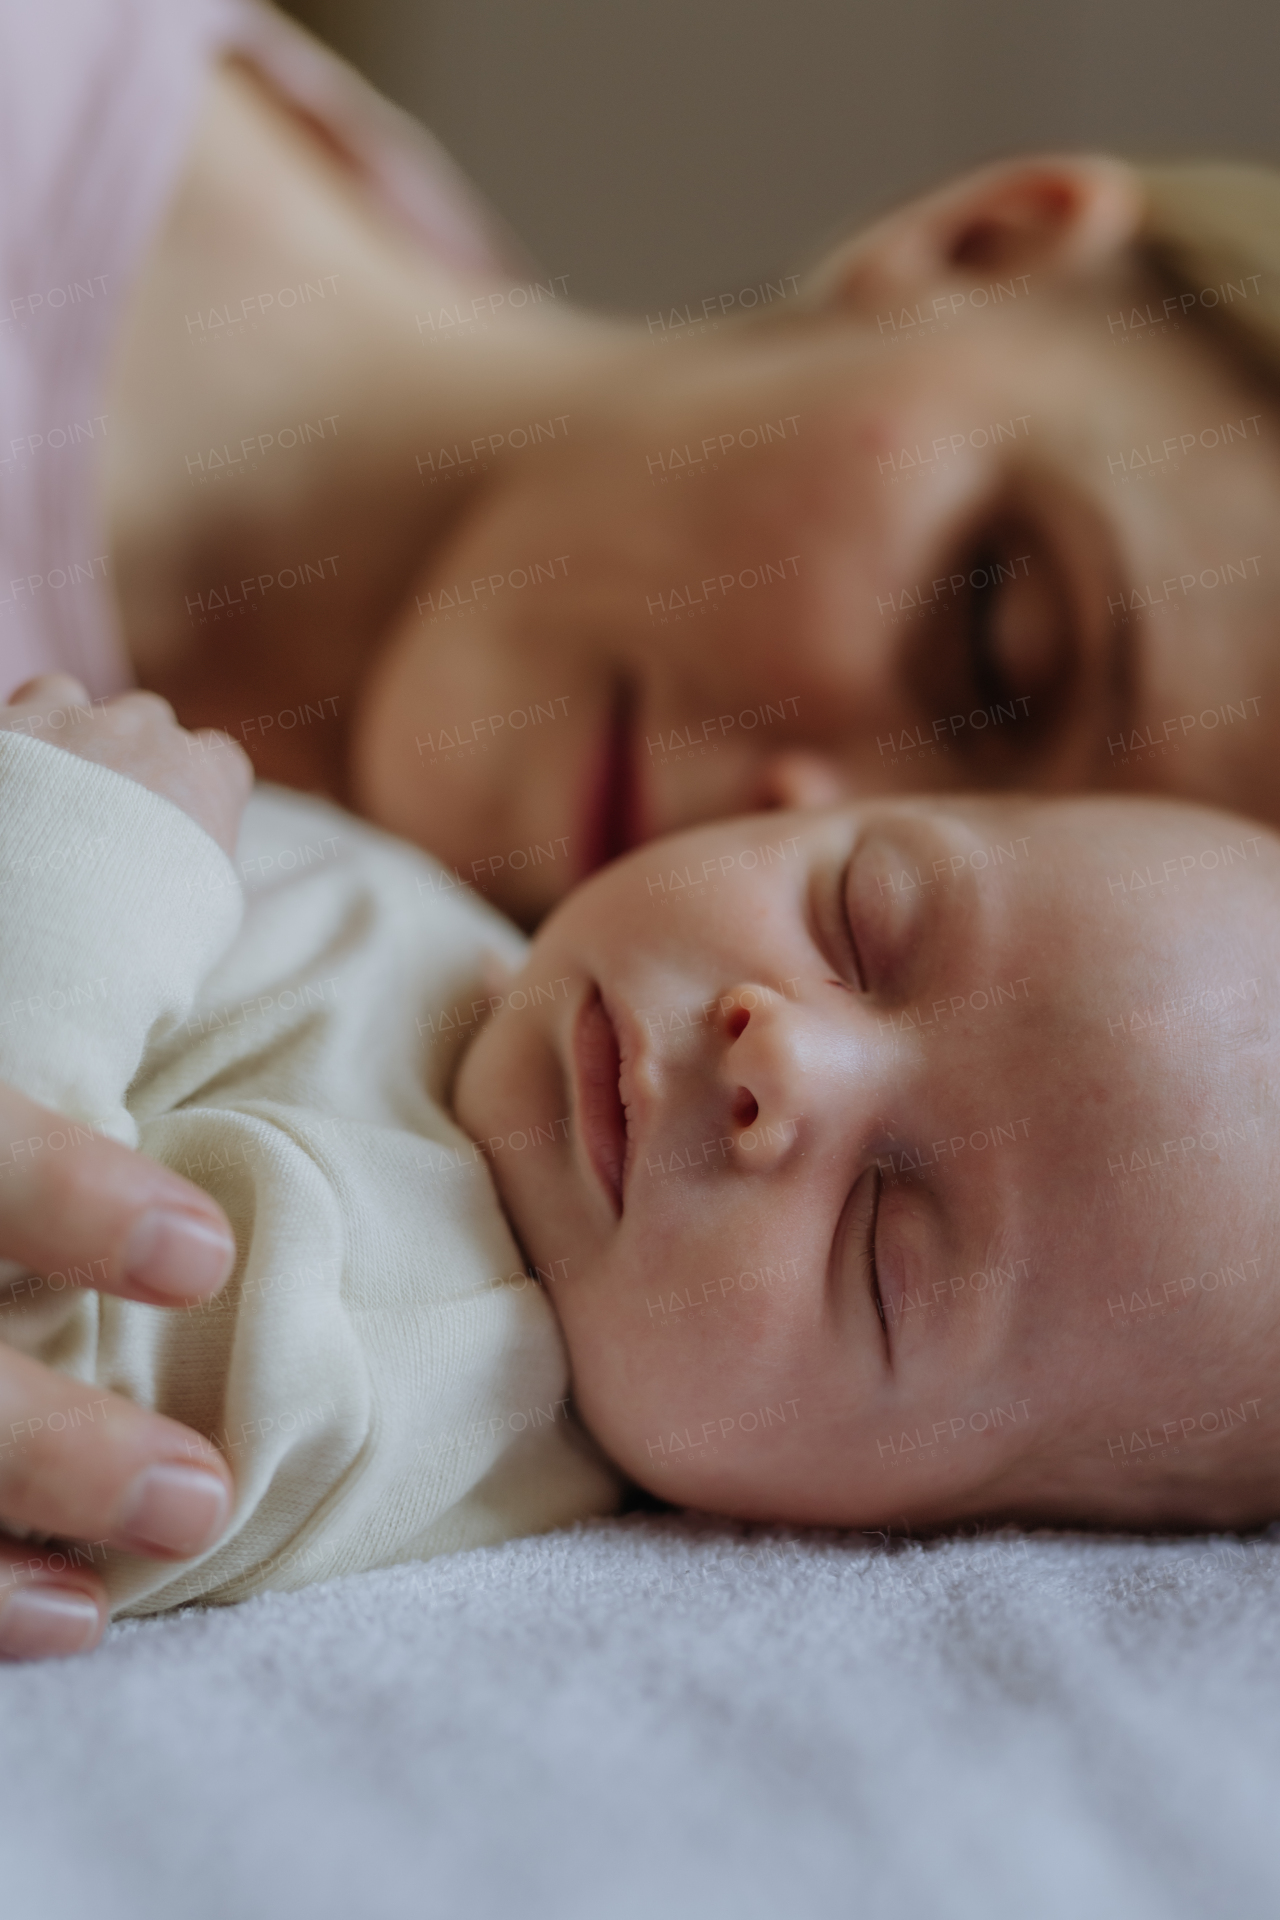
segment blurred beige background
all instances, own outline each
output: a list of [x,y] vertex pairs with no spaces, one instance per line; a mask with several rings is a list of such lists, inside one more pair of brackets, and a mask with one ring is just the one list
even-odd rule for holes
[[1279,160],[1280,0],[846,0],[298,0],[288,8],[430,126],[477,182],[549,274],[566,274],[575,299],[641,312],[748,284],[804,263],[824,241],[896,199],[969,162],[1027,147],[1103,147],[1142,157],[1220,152]]

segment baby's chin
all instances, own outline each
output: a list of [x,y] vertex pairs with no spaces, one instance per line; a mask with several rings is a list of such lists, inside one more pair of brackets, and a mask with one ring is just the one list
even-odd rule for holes
[[[1251,1531],[1280,1519],[1280,1445],[1260,1421],[1255,1445],[1215,1458],[1207,1449],[1195,1460],[1160,1458],[1161,1437],[1150,1424],[1116,1413],[1114,1442],[1124,1441],[1124,1452],[1100,1461],[1095,1446],[1010,1464],[997,1480],[981,1485],[910,1483],[896,1474],[891,1486],[871,1482],[821,1489],[817,1472],[799,1472],[789,1481],[771,1475],[754,1485],[750,1471],[696,1472],[673,1453],[667,1462],[642,1459],[631,1444],[609,1444],[618,1429],[612,1416],[593,1427],[589,1409],[578,1407],[583,1423],[620,1471],[647,1494],[663,1502],[750,1523],[941,1535],[962,1527],[1084,1530],[1129,1533]],[[658,1419],[669,1445],[680,1440],[681,1424]]]
[[[970,1516],[988,1525],[1136,1533],[1246,1531],[1265,1526],[1280,1516],[1280,1446],[1259,1421],[1255,1443],[1222,1451],[1193,1444],[1194,1452],[1162,1423],[1141,1416],[1118,1411],[1101,1447],[1092,1443],[1054,1458],[1041,1456],[1021,1470],[1016,1466],[1001,1488],[993,1488]],[[1224,1409],[1216,1405],[1211,1411],[1221,1420]],[[944,1527],[949,1523],[940,1515],[934,1526]]]

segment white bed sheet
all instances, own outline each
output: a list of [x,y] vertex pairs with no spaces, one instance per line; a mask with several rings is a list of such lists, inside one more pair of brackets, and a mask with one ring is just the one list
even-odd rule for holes
[[520,1920],[754,1920],[754,1916],[884,1915],[896,1920],[1162,1920],[1276,1912],[1280,1906],[1280,1540],[1152,1542],[1048,1534],[882,1545],[863,1537],[759,1532],[693,1517],[638,1515],[218,1610],[121,1625],[90,1660],[0,1671],[0,1903],[13,1920],[321,1920],[426,1914]]

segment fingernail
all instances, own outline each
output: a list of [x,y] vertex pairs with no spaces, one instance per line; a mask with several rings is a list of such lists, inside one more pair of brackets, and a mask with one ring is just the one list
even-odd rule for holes
[[148,1466],[133,1481],[122,1504],[114,1536],[137,1552],[188,1555],[197,1553],[215,1540],[225,1524],[230,1500],[224,1482],[212,1472],[193,1466],[165,1463]]
[[0,1657],[11,1659],[30,1659],[73,1655],[86,1649],[97,1635],[100,1618],[98,1607],[85,1593],[52,1586],[29,1586],[14,1593],[0,1609]]
[[222,1285],[230,1273],[235,1257],[234,1242],[222,1231],[194,1215],[158,1208],[143,1215],[134,1225],[123,1250],[122,1263],[130,1283],[151,1293],[177,1297],[204,1296]]

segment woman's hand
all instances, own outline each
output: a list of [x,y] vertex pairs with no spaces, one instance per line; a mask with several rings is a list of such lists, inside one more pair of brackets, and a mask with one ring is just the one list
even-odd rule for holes
[[176,804],[212,836],[229,856],[233,853],[243,810],[252,782],[252,766],[242,749],[226,735],[212,731],[189,733],[179,727],[167,701],[147,691],[130,692],[103,703],[92,704],[85,687],[71,676],[57,673],[30,680],[10,695],[10,703],[0,708],[0,730],[25,732],[83,758],[108,766]]
[[[100,1570],[107,1545],[162,1558],[188,1557],[217,1539],[230,1511],[231,1475],[212,1443],[174,1421],[70,1378],[0,1344],[0,1529],[56,1536],[64,1545],[23,1544],[0,1531],[0,1655],[18,1659],[77,1652],[97,1644],[107,1620]],[[101,1136],[68,1146],[66,1120],[0,1081],[0,1155],[14,1166],[0,1182],[0,1254],[60,1288],[76,1283],[158,1306],[201,1300],[223,1284],[234,1262],[234,1242],[224,1216],[209,1196],[157,1163]]]
[[[208,1440],[173,1421],[68,1377],[0,1343],[0,1531],[0,1595],[0,1657],[29,1658],[85,1651],[100,1639],[108,1613],[100,1566],[108,1545],[160,1558],[185,1558],[216,1541],[230,1513],[232,1481],[224,1460]],[[0,1081],[0,1239],[0,1261],[12,1262],[57,1287],[80,1284],[159,1306],[201,1301],[224,1283],[234,1263],[234,1241],[225,1217],[210,1197],[175,1173],[101,1136],[69,1145],[65,1119]],[[148,694],[129,694],[95,708],[77,680],[52,674],[26,684],[0,712],[0,729],[21,729],[137,780],[181,807],[231,853],[252,775],[244,754],[223,736],[183,734],[166,703]]]

